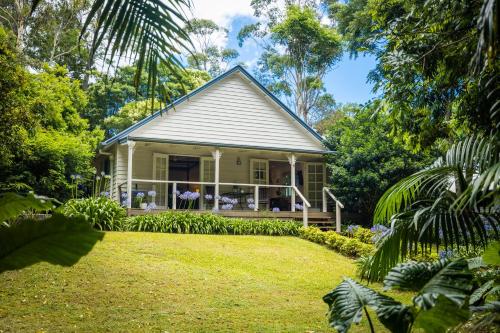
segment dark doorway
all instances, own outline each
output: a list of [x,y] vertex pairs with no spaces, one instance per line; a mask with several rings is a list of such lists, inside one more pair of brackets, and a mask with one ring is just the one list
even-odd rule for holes
[[[185,156],[169,155],[169,180],[174,181],[199,182],[200,178],[200,161],[199,157]],[[177,183],[177,190],[181,193],[186,191],[195,192],[200,192],[200,184],[189,184]],[[177,208],[185,208],[186,204],[177,198]],[[199,205],[199,200],[196,200],[192,208],[198,209]],[[172,198],[169,198],[169,206],[172,207]],[[169,193],[172,193],[172,185],[169,185]]]

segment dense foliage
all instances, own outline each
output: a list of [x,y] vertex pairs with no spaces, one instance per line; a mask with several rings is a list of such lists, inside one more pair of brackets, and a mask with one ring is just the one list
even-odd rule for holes
[[376,112],[375,104],[363,107],[351,105],[336,112],[331,122],[327,118],[323,122],[330,122],[324,133],[331,150],[337,152],[327,158],[332,191],[341,202],[349,203],[346,207],[346,211],[351,214],[351,222],[368,226],[372,225],[372,218],[375,207],[382,194],[391,186],[404,177],[422,168],[430,163],[429,153],[415,153],[406,148],[403,143],[394,141],[390,135],[391,130],[387,115],[381,112]]
[[87,97],[78,82],[67,77],[67,70],[62,67],[51,67],[45,66],[43,71],[35,74],[30,73],[22,67],[12,38],[0,27],[0,71],[8,75],[2,77],[1,89],[3,94],[0,102],[2,110],[1,115],[0,130],[2,143],[2,162],[0,162],[0,187],[5,190],[34,190],[38,193],[53,196],[59,199],[69,198],[70,184],[70,175],[78,174],[89,178],[93,170],[92,162],[96,145],[103,137],[99,128],[89,133],[87,121],[80,117],[80,112],[87,102]]
[[19,217],[25,214],[50,211],[54,209],[56,203],[54,199],[39,196],[29,193],[25,196],[10,192],[0,193],[0,225],[9,226],[11,222],[15,221]]
[[350,279],[346,279],[331,292],[324,296],[324,300],[329,306],[329,324],[340,332],[347,332],[352,324],[358,324],[362,319],[364,313],[369,322],[372,333],[374,331],[371,315],[366,309],[372,309],[381,323],[392,332],[409,332],[422,330],[426,332],[445,332],[453,327],[458,332],[492,332],[491,328],[498,323],[498,289],[495,290],[496,280],[498,276],[498,258],[499,242],[488,247],[482,256],[467,260],[459,256],[432,261],[421,262],[411,261],[399,264],[392,268],[383,280],[385,291],[392,289],[415,292],[410,306],[362,285]]

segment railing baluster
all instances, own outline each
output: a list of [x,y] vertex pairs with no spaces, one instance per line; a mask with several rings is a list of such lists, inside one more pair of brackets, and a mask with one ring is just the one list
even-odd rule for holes
[[341,231],[341,207],[339,203],[337,201],[336,204],[336,231],[340,233]]
[[176,195],[177,189],[177,184],[175,181],[172,186],[172,209],[175,210],[176,210],[176,205],[177,193]]
[[327,189],[323,188],[322,193],[322,208],[323,212],[327,212],[327,199],[326,190]]
[[303,226],[306,227],[308,226],[308,209],[307,205],[303,205]]
[[254,191],[254,202],[255,208],[254,206],[254,211],[258,211],[259,209],[259,187],[260,186],[256,185]]

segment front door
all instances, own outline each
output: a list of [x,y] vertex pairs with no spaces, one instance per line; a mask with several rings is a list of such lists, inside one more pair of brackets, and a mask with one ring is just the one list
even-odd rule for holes
[[[168,180],[168,165],[169,157],[167,154],[153,153],[153,180]],[[152,186],[156,193],[155,203],[158,208],[162,208],[164,209],[168,208],[168,183],[156,183]]]

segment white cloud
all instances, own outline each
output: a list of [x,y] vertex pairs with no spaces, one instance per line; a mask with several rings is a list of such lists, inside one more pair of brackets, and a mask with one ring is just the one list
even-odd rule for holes
[[[220,26],[227,28],[229,27],[233,19],[238,16],[253,16],[253,10],[250,5],[250,0],[216,0],[212,1],[204,0],[193,0],[192,17],[197,18],[210,19]],[[227,42],[227,38],[222,34],[216,36],[215,41],[218,46],[225,46]]]
[[197,18],[203,18],[210,19],[221,26],[228,27],[233,17],[238,16],[253,16],[253,11],[250,5],[250,0],[218,0],[214,1],[200,0],[193,0],[193,16]]

